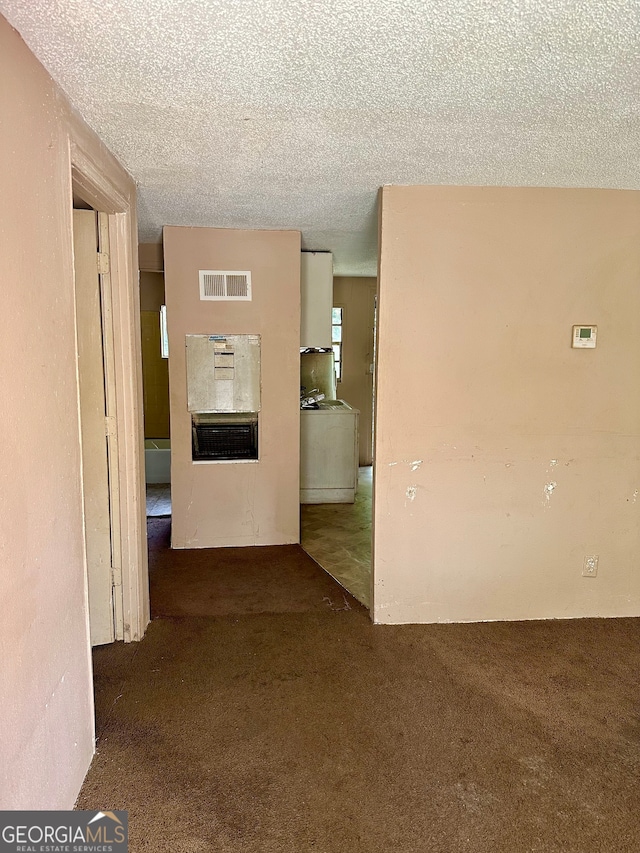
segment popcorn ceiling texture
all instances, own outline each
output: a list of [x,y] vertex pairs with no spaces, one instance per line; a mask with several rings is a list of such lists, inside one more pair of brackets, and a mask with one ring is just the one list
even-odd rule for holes
[[0,0],[1,10],[69,96],[74,105],[139,183],[140,240],[159,241],[163,224],[302,230],[304,248],[332,250],[338,274],[376,275],[376,196],[378,187],[387,183],[571,186],[640,188],[640,2],[632,0],[228,0]]

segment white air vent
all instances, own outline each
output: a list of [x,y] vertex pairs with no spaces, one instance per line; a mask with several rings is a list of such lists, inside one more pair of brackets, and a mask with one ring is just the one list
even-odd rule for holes
[[244,271],[199,270],[200,300],[216,300],[251,301],[251,271]]

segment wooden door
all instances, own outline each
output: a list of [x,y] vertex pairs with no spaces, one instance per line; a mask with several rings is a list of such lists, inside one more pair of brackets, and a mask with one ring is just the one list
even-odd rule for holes
[[88,583],[91,644],[96,645],[113,642],[115,638],[112,554],[112,525],[110,501],[107,408],[105,386],[105,362],[103,332],[103,315],[98,260],[98,224],[96,212],[91,210],[73,210],[76,313],[76,329],[79,387],[80,426],[82,454],[82,479],[86,560]]

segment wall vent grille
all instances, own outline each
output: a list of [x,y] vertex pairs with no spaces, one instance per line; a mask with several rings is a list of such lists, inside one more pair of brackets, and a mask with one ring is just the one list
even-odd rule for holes
[[252,297],[251,292],[251,271],[244,271],[199,270],[200,300],[229,301],[250,301]]

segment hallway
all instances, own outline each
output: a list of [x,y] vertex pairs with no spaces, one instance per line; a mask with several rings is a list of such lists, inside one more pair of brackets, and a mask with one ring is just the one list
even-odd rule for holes
[[360,466],[358,478],[358,490],[353,504],[309,504],[301,506],[301,544],[304,550],[363,605],[370,609],[371,601],[371,548],[372,526],[372,488],[373,466]]
[[640,662],[640,619],[590,620],[454,625],[372,626],[365,609],[345,593],[297,546],[170,552],[168,519],[149,521],[153,620],[142,643],[101,647],[94,650],[98,750],[78,801],[78,807],[129,810],[130,850],[163,853],[371,853],[378,850],[405,853],[582,853],[601,850],[632,853],[640,847],[636,810],[640,756],[636,675]]

